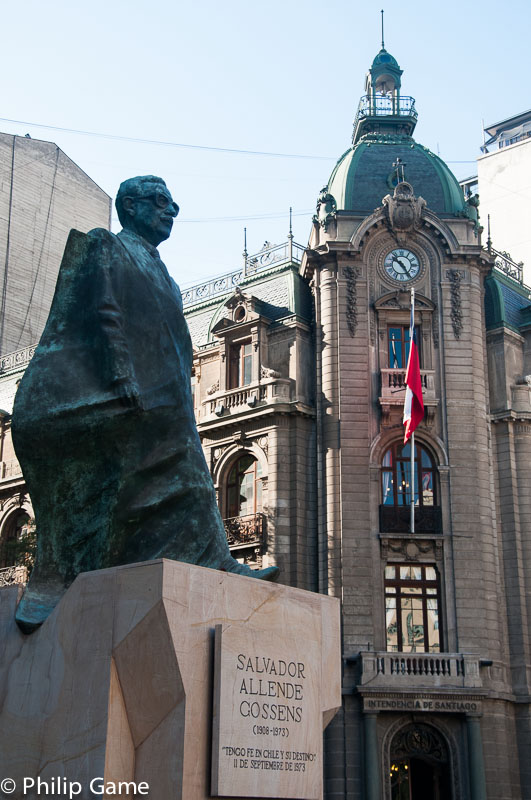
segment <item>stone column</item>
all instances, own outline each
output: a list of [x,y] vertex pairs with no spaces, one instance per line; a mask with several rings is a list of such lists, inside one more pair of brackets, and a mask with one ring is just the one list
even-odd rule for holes
[[[364,750],[365,770],[365,800],[380,800],[381,796],[380,789],[381,785],[380,768],[378,754],[377,721],[377,713],[365,713],[363,718],[364,720],[364,742],[365,746]],[[475,795],[473,800],[476,800]]]
[[480,720],[480,715],[474,715],[468,714],[466,717],[469,759],[469,768],[470,794],[471,800],[487,800],[482,738]]

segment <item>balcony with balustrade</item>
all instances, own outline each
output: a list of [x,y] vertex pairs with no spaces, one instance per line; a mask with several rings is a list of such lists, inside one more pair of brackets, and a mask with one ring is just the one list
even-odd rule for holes
[[264,513],[258,512],[259,513],[229,518],[223,520],[228,543],[231,550],[239,550],[251,547],[255,548],[257,547],[261,548],[265,544],[266,524],[266,518]]
[[[441,653],[367,652],[360,652],[359,657],[361,666],[360,689],[370,686],[371,689],[386,689],[390,690],[401,689],[435,689],[478,689],[483,687],[480,671],[480,658],[476,655],[457,653]],[[358,659],[349,657],[350,662]]]
[[0,482],[7,482],[22,478],[22,470],[17,459],[12,459],[12,460],[0,462]]
[[[392,423],[397,420],[391,420],[391,415],[395,416],[400,415],[403,408],[406,392],[406,370],[401,368],[382,368],[380,372],[381,381],[380,394],[378,399],[382,412],[384,426]],[[438,401],[436,394],[434,370],[420,370],[424,406],[425,410],[425,420],[428,425],[432,423]]]
[[276,377],[263,379],[259,384],[255,382],[246,386],[215,392],[207,397],[202,403],[198,428],[218,420],[232,420],[251,411],[255,413],[267,413],[291,402],[292,383],[290,379]]
[[415,107],[415,99],[410,96],[403,96],[393,93],[382,95],[374,93],[375,94],[361,96],[354,122],[354,130],[353,141],[355,142],[364,134],[368,132],[377,132],[379,127],[388,128],[389,132],[410,135],[414,130],[418,117],[418,113]]

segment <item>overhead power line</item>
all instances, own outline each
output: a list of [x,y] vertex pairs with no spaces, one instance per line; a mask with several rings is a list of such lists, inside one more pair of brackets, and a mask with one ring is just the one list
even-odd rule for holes
[[[273,152],[211,146],[141,138],[68,128],[5,118],[0,118],[2,122],[68,133],[117,141],[121,141],[142,144],[188,149],[248,155],[254,155],[283,158],[335,161],[338,157]],[[475,160],[454,160],[445,162],[451,164],[459,164],[476,163]]]
[[324,156],[282,153],[250,150],[193,144],[133,137],[67,128],[58,126],[47,125],[5,118],[0,118],[0,121],[9,123],[74,134],[107,139],[116,141],[120,141],[160,146],[240,154],[299,159],[329,160],[334,160],[333,158]]

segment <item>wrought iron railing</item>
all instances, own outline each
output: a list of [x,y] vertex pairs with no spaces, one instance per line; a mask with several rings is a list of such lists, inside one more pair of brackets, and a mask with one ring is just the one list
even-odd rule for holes
[[[379,512],[380,532],[385,533],[408,533],[410,530],[410,516],[411,512],[409,506],[379,505]],[[415,533],[441,533],[442,529],[442,521],[441,508],[437,506],[415,506]]]
[[228,293],[232,289],[239,285],[247,278],[259,272],[274,266],[279,266],[284,263],[290,263],[301,264],[304,248],[303,246],[293,241],[288,241],[282,244],[265,246],[259,253],[249,256],[245,260],[243,268],[230,272],[210,280],[182,289],[183,306],[188,306],[205,301],[215,296]]
[[494,254],[496,258],[495,259],[494,268],[523,285],[523,262],[517,263],[513,260],[509,253],[503,251],[499,251],[491,247],[490,252]]
[[224,519],[224,524],[228,543],[230,548],[257,545],[261,545],[265,542],[266,522],[265,514],[261,512],[254,514]]
[[385,96],[377,96],[375,97],[366,95],[361,97],[354,122],[354,127],[361,119],[373,117],[394,116],[405,116],[417,119],[418,113],[415,108],[415,99],[410,96],[391,97]]
[[8,567],[0,568],[0,587],[12,585],[26,585],[28,578],[28,569],[24,566],[10,566]]
[[34,344],[25,348],[6,354],[0,358],[0,374],[6,373],[18,368],[26,366],[33,356],[37,345]]

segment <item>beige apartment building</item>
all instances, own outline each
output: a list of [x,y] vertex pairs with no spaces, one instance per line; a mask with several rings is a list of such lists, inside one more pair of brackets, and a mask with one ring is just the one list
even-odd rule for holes
[[38,342],[46,321],[53,296],[58,271],[67,238],[72,227],[84,232],[96,227],[110,228],[111,198],[54,143],[31,138],[0,133],[0,355],[21,350]]
[[[413,98],[401,93],[402,70],[383,47],[372,63],[355,120],[353,140],[320,193],[306,249],[291,236],[278,246],[268,243],[233,272],[182,292],[195,352],[192,384],[197,422],[233,554],[252,565],[279,564],[283,583],[338,596],[342,601],[343,708],[325,732],[325,795],[328,800],[519,800],[531,797],[531,633],[531,293],[513,267],[482,246],[476,203],[467,201],[455,178],[443,161],[412,138],[418,115]],[[414,288],[425,415],[415,434],[415,480],[410,473],[410,445],[403,446],[402,414],[409,351],[410,288]],[[16,389],[16,371],[6,364],[0,382],[8,394]],[[409,530],[409,503],[415,502],[415,533]]]

